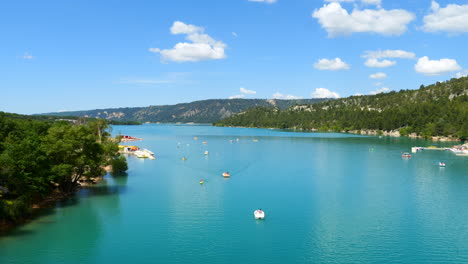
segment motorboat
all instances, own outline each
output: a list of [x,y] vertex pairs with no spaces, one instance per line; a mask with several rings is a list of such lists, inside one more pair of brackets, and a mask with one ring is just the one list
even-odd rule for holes
[[439,162],[439,167],[444,167],[447,165],[443,162]]
[[204,155],[209,155],[209,153],[210,152],[206,151],[205,150]]
[[231,175],[227,172],[223,172],[222,176],[225,178],[229,178]]
[[198,182],[201,184],[204,184],[204,179],[202,179]]
[[147,158],[147,154],[144,152],[140,150],[136,150],[138,151],[134,151],[134,155],[138,157],[139,158]]
[[257,210],[255,210],[254,213],[254,218],[257,219],[263,219],[265,218],[265,214],[263,210],[259,209]]
[[402,154],[402,157],[405,158],[411,158],[411,154],[407,152],[406,152]]
[[144,153],[146,157],[153,160],[156,159],[155,154],[151,151],[147,149],[144,149],[142,152]]

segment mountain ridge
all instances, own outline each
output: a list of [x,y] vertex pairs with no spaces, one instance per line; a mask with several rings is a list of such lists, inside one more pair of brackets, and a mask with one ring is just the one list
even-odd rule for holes
[[174,123],[179,122],[208,123],[212,123],[255,107],[276,107],[280,109],[285,109],[294,105],[311,104],[326,101],[331,99],[325,98],[323,99],[229,99],[210,99],[170,105],[155,105],[144,107],[129,107],[107,108],[88,110],[72,111],[56,112],[39,114],[37,115],[60,116],[77,116],[95,118],[101,118],[109,120],[126,121],[153,122],[161,122]]

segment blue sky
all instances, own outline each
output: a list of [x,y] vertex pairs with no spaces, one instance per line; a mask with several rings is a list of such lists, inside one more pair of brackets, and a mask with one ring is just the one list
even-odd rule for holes
[[358,94],[369,94],[404,89],[416,89],[422,85],[468,74],[468,2],[464,0],[275,0],[246,0],[96,1],[17,1],[3,2],[0,11],[0,82],[1,92],[0,111],[26,114],[70,110],[172,104],[212,98],[282,98],[343,97]]

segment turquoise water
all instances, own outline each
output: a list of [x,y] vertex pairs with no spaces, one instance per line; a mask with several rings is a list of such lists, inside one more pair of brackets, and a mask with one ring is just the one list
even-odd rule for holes
[[[297,133],[265,129],[221,128],[206,126],[144,125],[140,126],[114,126],[113,132],[144,138],[141,142],[133,143],[156,152],[157,160],[146,160],[129,157],[128,176],[108,176],[97,186],[80,192],[75,199],[57,204],[56,208],[45,212],[41,217],[0,239],[0,263],[268,263],[468,263],[468,157],[456,157],[451,152],[428,150],[416,154],[410,159],[401,159],[401,152],[409,151],[411,146],[428,146],[431,142],[398,138],[363,137],[343,134],[325,133]],[[266,220],[254,220],[253,211],[261,207],[266,213]],[[220,174],[228,170],[233,177],[225,180]],[[438,161],[445,161],[447,168],[439,168]],[[199,185],[199,179],[205,179],[205,184]]]

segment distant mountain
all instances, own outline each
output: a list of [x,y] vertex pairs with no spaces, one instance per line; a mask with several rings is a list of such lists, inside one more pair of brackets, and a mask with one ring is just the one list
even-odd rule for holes
[[350,131],[372,133],[394,132],[399,135],[410,135],[427,137],[436,136],[452,136],[463,140],[468,138],[468,77],[464,77],[434,84],[426,87],[422,85],[418,90],[402,90],[398,92],[394,92],[363,96],[354,96],[310,105],[294,106],[284,110],[258,107],[217,122],[215,125],[224,126],[263,127],[274,128],[289,128],[305,130],[338,131]]
[[77,111],[58,112],[42,114],[40,115],[57,116],[75,116],[95,118],[101,118],[110,120],[127,121],[152,122],[165,122],[170,123],[181,122],[186,123],[190,122],[199,123],[212,123],[255,107],[273,107],[281,109],[285,109],[295,105],[312,104],[329,100],[331,99],[297,99],[293,100],[267,99],[212,99],[210,100],[195,101],[190,103],[184,103],[173,105],[150,106],[146,107],[120,108],[97,109],[93,110]]

